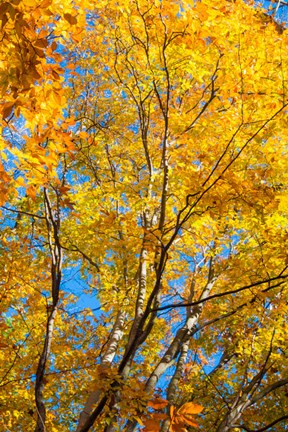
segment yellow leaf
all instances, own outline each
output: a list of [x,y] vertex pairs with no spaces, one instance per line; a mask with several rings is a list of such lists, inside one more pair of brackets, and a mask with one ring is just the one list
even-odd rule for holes
[[143,426],[144,424],[142,420],[137,416],[133,416],[134,419],[138,422],[140,426]]

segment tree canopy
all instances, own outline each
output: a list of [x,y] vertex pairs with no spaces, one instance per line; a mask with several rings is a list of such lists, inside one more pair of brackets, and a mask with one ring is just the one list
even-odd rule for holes
[[250,1],[126,0],[8,0],[0,4],[1,37],[0,54],[1,127],[0,200],[1,219],[0,248],[1,287],[0,422],[3,431],[24,432],[105,431],[186,432],[195,430],[217,432],[240,431],[284,431],[287,426],[288,368],[287,332],[288,268],[287,239],[288,39],[285,23],[276,17],[286,4],[273,1],[266,9]]

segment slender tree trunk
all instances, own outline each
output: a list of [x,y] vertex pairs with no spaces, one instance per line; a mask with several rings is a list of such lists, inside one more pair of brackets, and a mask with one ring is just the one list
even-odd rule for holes
[[44,376],[46,368],[47,361],[50,354],[51,342],[52,340],[54,324],[57,311],[56,306],[52,311],[48,319],[45,339],[44,346],[38,365],[36,375],[35,395],[35,399],[37,411],[37,422],[35,432],[44,432],[47,430],[45,429],[46,411],[43,397],[44,385]]
[[[101,366],[108,366],[112,363],[116,353],[119,343],[123,336],[123,328],[126,315],[124,311],[119,311],[109,339],[107,348],[101,362]],[[92,411],[93,406],[96,405],[99,400],[101,395],[101,391],[96,389],[90,393],[83,409],[80,415],[76,431],[77,432],[81,431],[83,427],[88,419]]]
[[49,314],[47,320],[45,338],[43,349],[39,360],[36,373],[35,394],[35,400],[37,412],[37,418],[35,432],[46,432],[45,424],[46,418],[46,412],[43,394],[44,388],[44,379],[47,363],[50,353],[52,339],[55,320],[59,299],[59,295],[62,273],[62,250],[59,238],[60,225],[59,208],[59,201],[57,196],[57,206],[56,211],[53,211],[47,189],[45,187],[44,192],[44,200],[46,224],[47,228],[49,249],[51,254],[51,283],[52,305],[50,305],[51,312]]
[[[146,390],[149,391],[154,389],[160,377],[175,361],[176,356],[178,355],[181,347],[183,343],[187,342],[191,336],[191,332],[198,322],[200,316],[202,311],[203,305],[200,305],[193,308],[191,315],[187,319],[185,325],[180,329],[178,331],[174,339],[162,358],[150,376],[146,384]],[[216,279],[212,276],[202,293],[201,299],[208,297],[214,285]]]

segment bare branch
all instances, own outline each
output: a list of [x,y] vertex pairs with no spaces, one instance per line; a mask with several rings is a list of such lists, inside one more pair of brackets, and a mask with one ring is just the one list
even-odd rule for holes
[[21,210],[12,209],[8,207],[1,205],[1,208],[4,208],[5,210],[19,214],[24,214],[31,217],[45,220],[46,219],[45,216],[42,216],[32,213]]
[[256,430],[254,428],[253,430],[242,424],[240,425],[235,426],[235,427],[244,429],[245,430],[248,432],[263,432],[271,428],[278,423],[279,423],[287,419],[288,419],[288,415],[283,415],[267,425],[261,428]]
[[160,311],[170,309],[186,307],[196,306],[203,303],[213,299],[215,298],[219,298],[224,297],[231,294],[235,294],[242,291],[253,288],[254,287],[275,281],[280,279],[284,279],[284,280],[288,278],[288,275],[283,275],[281,274],[273,278],[271,278],[253,283],[234,290],[227,291],[223,293],[214,294],[208,297],[203,299],[199,299],[198,301],[187,303],[172,304],[160,307],[156,309],[151,310],[151,312]]

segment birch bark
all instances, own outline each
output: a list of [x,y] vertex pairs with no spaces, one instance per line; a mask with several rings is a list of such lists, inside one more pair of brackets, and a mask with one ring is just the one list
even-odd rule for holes
[[[115,356],[119,343],[123,336],[123,328],[125,320],[126,315],[124,311],[119,311],[116,318],[110,337],[108,341],[108,345],[104,355],[103,356],[101,363],[102,366],[107,366],[111,365]],[[76,431],[77,432],[81,431],[83,427],[88,419],[92,411],[93,406],[97,404],[99,400],[101,395],[101,391],[96,389],[90,393],[83,409],[80,415]]]

